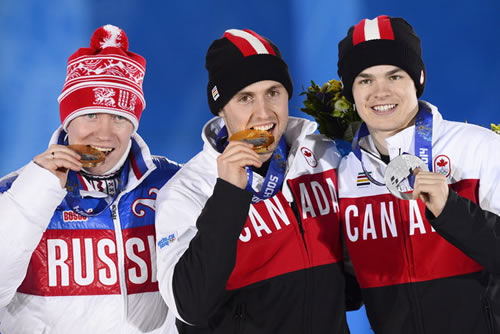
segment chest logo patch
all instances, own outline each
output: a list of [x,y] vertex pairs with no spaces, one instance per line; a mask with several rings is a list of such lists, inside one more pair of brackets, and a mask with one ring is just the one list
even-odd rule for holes
[[168,246],[174,242],[175,242],[176,238],[176,234],[174,233],[167,236],[168,237],[164,237],[158,242],[158,246],[161,248],[159,249],[166,247],[164,246]]
[[318,165],[318,162],[314,154],[310,149],[306,147],[302,147],[300,150],[302,153],[306,161],[310,166],[314,168],[315,167]]
[[438,155],[434,160],[434,171],[447,177],[450,175],[451,171],[451,162],[449,157],[445,155]]

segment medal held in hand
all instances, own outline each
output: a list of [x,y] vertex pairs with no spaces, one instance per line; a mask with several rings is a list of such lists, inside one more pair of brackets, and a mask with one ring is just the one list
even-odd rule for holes
[[84,145],[75,144],[71,145],[66,146],[80,155],[80,161],[84,168],[90,168],[95,167],[103,163],[106,157],[104,153],[98,150],[93,148],[89,145]]
[[[246,165],[245,169],[248,177],[248,181],[245,189],[254,194],[252,198],[252,203],[256,203],[264,199],[272,197],[280,190],[285,178],[286,164],[286,160],[288,155],[286,141],[282,136],[270,159],[270,164],[263,183],[258,190],[253,188],[253,172],[251,168]],[[275,140],[273,135],[267,131],[252,129],[245,129],[230,136],[229,141],[240,141],[249,143],[253,145],[253,150],[259,154],[268,152],[270,146]],[[217,150],[221,153],[223,152],[228,143],[228,137],[227,128],[224,126],[219,132],[216,139]]]
[[413,189],[414,181],[414,177],[413,173],[416,168],[420,168],[424,171],[428,171],[428,168],[425,162],[416,156],[409,154],[403,154],[391,160],[387,166],[385,173],[385,184],[389,191],[395,196],[404,200],[409,200],[413,198],[411,192]]
[[249,143],[254,146],[254,151],[258,153],[263,153],[267,152],[268,148],[274,141],[274,136],[267,131],[251,129],[246,129],[233,134],[229,139],[229,141],[240,141]]

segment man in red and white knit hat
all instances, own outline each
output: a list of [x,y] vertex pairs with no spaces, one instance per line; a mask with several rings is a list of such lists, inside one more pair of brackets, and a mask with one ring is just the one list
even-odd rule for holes
[[89,48],[81,48],[69,58],[65,83],[59,98],[61,125],[53,135],[48,149],[22,168],[0,180],[0,210],[2,214],[0,225],[0,333],[176,333],[173,316],[160,296],[156,279],[155,230],[155,206],[156,192],[180,169],[177,164],[162,157],[152,156],[147,145],[136,132],[145,104],[142,87],[145,71],[145,60],[139,55],[128,51],[128,39],[123,30],[109,24],[94,31]]

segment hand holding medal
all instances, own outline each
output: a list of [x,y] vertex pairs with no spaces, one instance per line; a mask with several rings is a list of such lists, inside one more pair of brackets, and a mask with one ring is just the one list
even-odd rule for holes
[[50,171],[59,178],[62,187],[66,186],[67,174],[68,170],[79,171],[83,168],[88,168],[95,167],[103,163],[105,159],[105,154],[102,152],[95,149],[88,145],[66,145],[68,146],[52,144],[48,150],[36,156],[33,160],[36,164]]
[[271,197],[280,189],[283,182],[286,166],[287,149],[285,140],[282,136],[276,148],[272,151],[270,150],[270,146],[274,141],[274,137],[270,132],[261,130],[251,129],[244,130],[234,134],[229,138],[230,142],[238,141],[251,144],[253,145],[252,150],[258,154],[272,153],[268,169],[262,185],[256,188],[253,187],[253,171],[247,166],[245,167],[247,178],[245,189],[253,193],[252,203],[255,203],[267,198]]
[[218,174],[220,178],[237,186],[244,189],[248,182],[248,177],[246,167],[251,166],[260,167],[262,164],[257,154],[267,152],[268,148],[274,141],[273,135],[267,131],[263,131],[254,129],[246,129],[233,134],[229,139],[229,143],[217,160],[218,162]]
[[[274,151],[270,151],[270,146],[274,141],[274,137],[271,132],[253,129],[247,129],[233,134],[229,139],[229,143],[217,160],[218,174],[220,178],[237,186],[242,189],[246,189],[254,194],[252,202],[257,202],[263,199],[271,197],[279,190],[284,179],[287,153],[286,143],[283,137],[279,141],[277,146]],[[269,167],[261,189],[257,190],[252,188],[253,180],[253,173],[250,167],[261,167],[263,163],[258,155],[268,153],[272,153]],[[220,132],[221,137],[226,134],[225,128]]]
[[419,152],[419,157],[406,153],[398,156],[391,160],[387,166],[385,172],[385,183],[375,180],[365,168],[362,158],[361,151],[359,144],[359,138],[366,136],[369,134],[366,124],[362,123],[353,140],[353,152],[360,162],[363,170],[367,178],[374,184],[378,186],[386,186],[389,191],[396,197],[404,200],[408,200],[420,198],[434,214],[438,214],[442,211],[448,195],[448,188],[446,178],[439,174],[430,172],[432,157],[432,114],[426,109],[424,105],[420,105],[420,108],[416,116],[415,125],[415,152]]
[[228,142],[221,155],[217,159],[217,163],[218,177],[242,189],[246,187],[248,180],[246,169],[247,166],[251,166],[260,167],[262,164],[257,153],[253,149],[253,144],[243,141],[237,141],[233,140]]
[[33,161],[41,167],[49,171],[58,177],[60,181],[61,187],[64,187],[66,183],[68,170],[79,171],[84,167],[80,161],[80,155],[66,146],[62,145],[53,144],[44,152],[34,157]]
[[438,173],[430,172],[418,168],[413,171],[415,179],[413,194],[413,199],[417,199],[419,198],[424,202],[426,206],[436,218],[440,215],[447,201],[449,193],[449,189],[447,179],[444,175]]

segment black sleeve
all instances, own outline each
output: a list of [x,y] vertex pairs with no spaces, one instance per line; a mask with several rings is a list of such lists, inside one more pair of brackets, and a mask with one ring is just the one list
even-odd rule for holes
[[224,297],[226,283],[235,265],[237,241],[246,221],[251,201],[252,194],[233,185],[221,179],[217,179],[213,194],[206,203],[196,223],[198,231],[196,235],[191,241],[189,247],[176,264],[173,279],[173,287],[177,308],[180,315],[184,320],[192,324],[207,324],[207,320]]
[[495,273],[500,273],[500,217],[483,209],[477,204],[468,199],[461,197],[455,192],[450,190],[448,198],[442,213],[436,218],[430,211],[426,209],[426,217],[437,232],[444,238],[471,258],[483,266],[487,271]]
[[360,309],[363,304],[361,289],[358,282],[356,278],[352,273],[344,271],[345,281],[345,291],[346,311],[354,311]]

